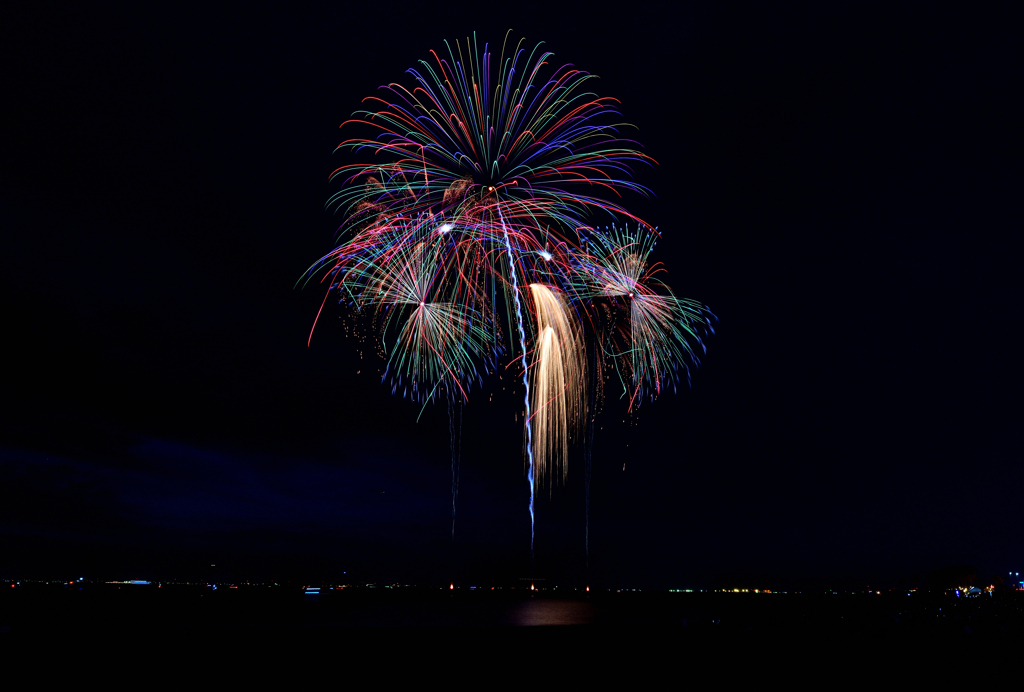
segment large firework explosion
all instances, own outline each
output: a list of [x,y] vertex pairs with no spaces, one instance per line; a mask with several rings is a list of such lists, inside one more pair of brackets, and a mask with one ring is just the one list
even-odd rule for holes
[[590,390],[601,385],[594,371],[612,363],[631,409],[679,382],[711,328],[709,311],[699,302],[676,298],[658,276],[663,267],[647,262],[659,233],[622,207],[623,194],[648,192],[632,180],[633,166],[654,162],[620,132],[630,126],[617,122],[617,101],[587,91],[593,76],[568,65],[551,68],[552,53],[505,40],[497,58],[486,46],[479,52],[475,39],[455,45],[408,71],[412,84],[389,83],[341,128],[363,134],[343,140],[337,149],[372,162],[345,164],[331,174],[341,188],[327,203],[343,215],[338,247],[309,268],[307,278],[319,277],[338,301],[375,316],[387,365],[384,376],[394,390],[424,403],[440,399],[468,401],[472,385],[506,361],[519,364],[525,392],[524,436],[532,523],[535,488],[548,477],[565,478],[570,439],[592,415]]

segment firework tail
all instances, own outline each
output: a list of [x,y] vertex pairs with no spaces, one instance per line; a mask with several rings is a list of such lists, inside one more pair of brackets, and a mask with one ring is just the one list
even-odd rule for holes
[[505,244],[508,255],[513,294],[520,338],[521,359],[523,370],[523,381],[525,389],[525,427],[527,436],[528,476],[530,491],[529,511],[531,520],[531,533],[530,550],[532,564],[534,553],[535,519],[534,506],[535,485],[534,480],[535,473],[532,449],[532,438],[529,378],[525,331],[523,321],[520,296],[516,274],[514,258],[507,228],[499,206],[498,212]]

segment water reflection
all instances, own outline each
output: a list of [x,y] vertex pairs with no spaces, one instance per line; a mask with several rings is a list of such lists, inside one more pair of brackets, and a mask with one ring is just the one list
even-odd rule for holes
[[509,612],[509,624],[516,625],[552,626],[557,625],[586,625],[594,623],[594,606],[588,602],[564,600],[532,599],[515,604]]

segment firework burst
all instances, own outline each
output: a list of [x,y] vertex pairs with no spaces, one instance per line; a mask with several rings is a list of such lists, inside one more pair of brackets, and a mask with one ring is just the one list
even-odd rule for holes
[[[373,161],[342,165],[331,174],[341,188],[327,203],[342,214],[341,244],[309,269],[306,280],[318,277],[339,302],[374,313],[387,363],[384,378],[394,390],[424,403],[441,398],[460,404],[468,400],[470,388],[509,355],[522,369],[531,524],[535,486],[550,478],[565,479],[570,439],[586,417],[587,387],[599,386],[592,374],[603,370],[602,360],[613,360],[631,406],[676,384],[711,330],[708,311],[698,302],[676,298],[660,278],[662,267],[648,262],[658,234],[623,208],[623,194],[648,192],[632,180],[633,167],[654,162],[622,133],[617,101],[588,91],[593,76],[572,66],[553,67],[551,52],[505,39],[497,58],[487,47],[478,52],[476,40],[452,44],[408,72],[409,84],[389,83],[342,127],[373,134],[346,138],[337,150]],[[626,219],[626,227],[594,228],[594,217]]]
[[617,307],[624,307],[625,317],[614,325],[607,353],[615,362],[625,394],[629,396],[631,409],[644,398],[654,398],[669,386],[675,390],[681,369],[689,382],[689,364],[699,365],[697,351],[706,352],[704,338],[713,332],[712,315],[703,304],[693,300],[677,298],[659,277],[665,270],[661,263],[649,264],[649,257],[657,242],[656,231],[641,226],[632,231],[612,225],[603,231],[596,229],[590,235],[588,245],[591,251],[585,258],[591,264],[582,274],[589,282],[589,294],[610,299]]
[[328,203],[346,211],[345,229],[396,216],[410,217],[422,213],[440,215],[482,230],[494,226],[498,205],[506,224],[531,235],[572,229],[598,208],[630,217],[621,204],[604,199],[607,194],[619,198],[626,189],[647,195],[647,190],[631,181],[633,166],[654,161],[638,150],[636,142],[621,136],[617,101],[587,90],[593,76],[568,65],[552,69],[548,60],[554,56],[539,45],[527,51],[522,40],[513,47],[506,38],[497,61],[486,45],[481,55],[474,41],[452,46],[408,71],[413,83],[382,86],[382,95],[365,99],[369,107],[341,126],[364,125],[376,132],[375,136],[344,139],[338,149],[375,155],[376,163],[343,165],[331,174],[343,187]]

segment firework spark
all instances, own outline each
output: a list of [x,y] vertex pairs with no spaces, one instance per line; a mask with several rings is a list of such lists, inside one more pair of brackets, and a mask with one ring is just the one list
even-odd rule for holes
[[[552,67],[552,53],[505,38],[497,61],[486,45],[478,52],[476,38],[452,45],[408,72],[411,84],[389,83],[343,126],[348,131],[369,129],[373,136],[352,134],[337,149],[355,156],[372,154],[373,162],[345,164],[331,174],[342,186],[327,204],[343,213],[339,246],[307,271],[307,280],[318,276],[338,301],[375,316],[387,365],[383,379],[397,392],[425,403],[442,398],[461,407],[473,386],[508,357],[522,366],[525,448],[530,489],[531,553],[536,486],[567,475],[571,436],[586,417],[592,438],[593,414],[586,415],[606,359],[614,363],[631,406],[676,384],[680,369],[687,371],[711,326],[707,309],[698,302],[676,298],[660,279],[661,265],[648,263],[658,233],[623,208],[623,194],[648,192],[631,179],[634,166],[654,162],[621,132],[616,101],[588,91],[593,76],[570,65]],[[452,413],[453,523],[457,491],[455,417]],[[593,216],[626,219],[626,228],[594,228]]]
[[649,266],[649,257],[656,243],[657,235],[653,229],[638,227],[635,231],[611,226],[604,231],[594,230],[588,243],[593,253],[586,256],[591,265],[584,274],[589,278],[591,295],[607,298],[626,308],[626,319],[618,323],[608,354],[615,362],[625,392],[629,397],[631,409],[646,396],[653,399],[667,387],[675,389],[681,369],[690,378],[689,364],[698,365],[697,348],[705,353],[704,336],[713,333],[712,315],[703,304],[693,300],[677,298],[658,277],[665,269],[658,263]]
[[532,284],[530,288],[534,303],[536,319],[536,340],[534,362],[531,372],[533,439],[533,453],[539,481],[545,479],[551,466],[555,475],[564,481],[567,470],[569,438],[582,420],[582,394],[585,383],[585,353],[579,328],[570,309],[558,290],[541,284]]
[[351,164],[337,168],[331,177],[342,182],[342,188],[328,203],[347,210],[346,228],[381,218],[410,217],[420,213],[439,214],[477,226],[494,225],[494,208],[500,205],[505,223],[532,234],[542,229],[574,229],[582,219],[598,208],[631,217],[619,204],[605,200],[601,194],[620,196],[625,189],[647,194],[647,189],[631,181],[633,165],[654,161],[638,150],[635,142],[620,136],[624,123],[616,123],[618,101],[586,90],[594,76],[566,64],[550,72],[549,60],[553,55],[537,46],[527,51],[522,40],[513,48],[506,37],[497,63],[485,44],[482,55],[476,49],[476,40],[466,42],[466,60],[461,43],[448,47],[446,58],[432,51],[432,59],[409,71],[414,83],[411,87],[395,83],[382,87],[383,96],[364,99],[371,106],[341,126],[365,125],[377,132],[375,137],[346,138],[337,148],[361,153],[371,152],[382,160],[373,164]]

